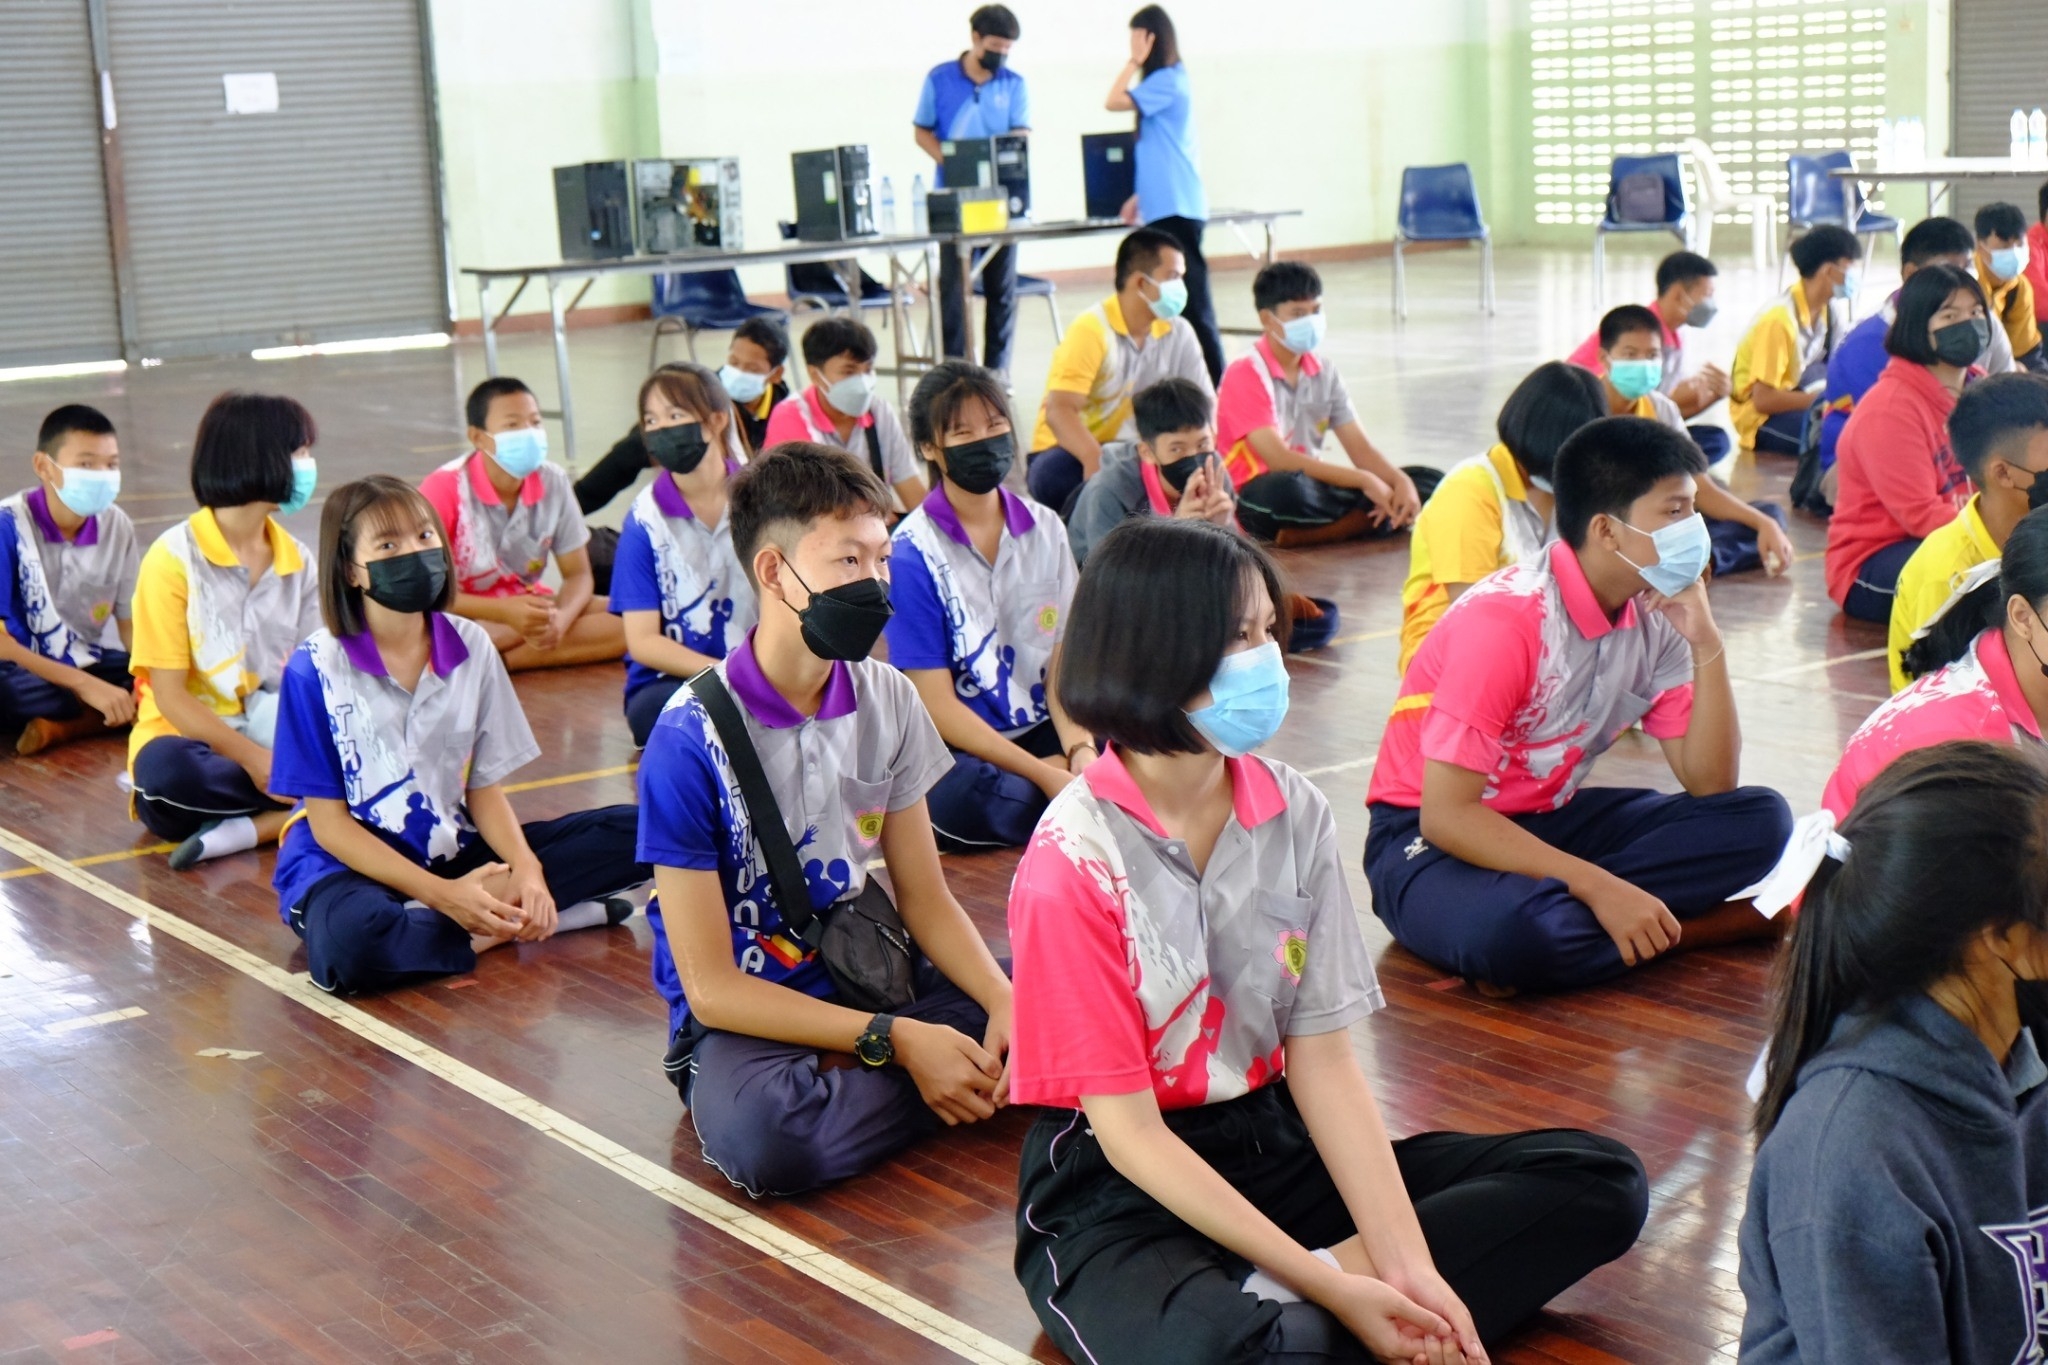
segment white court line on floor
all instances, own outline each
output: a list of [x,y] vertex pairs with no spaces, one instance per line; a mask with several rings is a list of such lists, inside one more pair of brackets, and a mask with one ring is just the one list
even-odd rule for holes
[[44,1031],[50,1033],[65,1033],[100,1026],[146,1015],[147,1011],[140,1007],[128,1007],[84,1017],[78,1017],[59,1021],[46,1025]]
[[1298,770],[1300,776],[1311,778],[1365,766],[1375,762],[1377,755],[1377,747],[1360,757],[1333,764]]
[[1837,665],[1883,658],[1889,653],[1887,647],[1878,647],[1846,654],[1802,663],[1759,674],[1740,676],[1735,680],[1754,682],[1773,682],[1782,681],[1808,673],[1827,669]]
[[[771,1223],[747,1207],[703,1189],[518,1090],[314,986],[305,974],[292,974],[226,940],[76,866],[9,829],[0,826],[0,849],[38,866],[110,906],[252,978],[285,997],[526,1124],[578,1154],[730,1236],[965,1359],[987,1365],[1031,1365],[1031,1357]],[[104,1017],[130,1017],[143,1011],[133,1008]],[[75,1027],[92,1021],[65,1021]]]

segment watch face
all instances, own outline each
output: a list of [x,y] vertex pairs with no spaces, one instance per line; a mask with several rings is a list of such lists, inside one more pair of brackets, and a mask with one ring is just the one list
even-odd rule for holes
[[870,1033],[862,1036],[856,1043],[855,1052],[862,1062],[871,1066],[881,1066],[886,1064],[893,1058],[893,1047],[886,1037]]

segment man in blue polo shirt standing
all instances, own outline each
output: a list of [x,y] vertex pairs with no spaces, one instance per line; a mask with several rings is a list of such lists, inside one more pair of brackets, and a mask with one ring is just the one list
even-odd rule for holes
[[[933,184],[943,184],[942,142],[1029,132],[1029,108],[1025,80],[1006,64],[1021,27],[1012,11],[1002,4],[983,5],[970,16],[971,46],[957,58],[934,67],[925,79],[913,121],[917,144],[940,165]],[[1014,331],[1017,270],[1015,246],[1006,244],[991,251],[981,273],[986,309],[983,363],[1007,377]],[[964,357],[967,321],[961,297],[957,255],[948,249],[940,252],[943,344],[946,357]]]

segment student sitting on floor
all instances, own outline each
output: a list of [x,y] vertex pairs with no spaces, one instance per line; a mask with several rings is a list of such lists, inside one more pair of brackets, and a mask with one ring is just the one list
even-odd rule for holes
[[736,406],[748,450],[754,453],[765,449],[768,424],[774,407],[788,397],[791,389],[785,380],[788,340],[781,327],[766,318],[757,316],[743,321],[733,333],[726,362],[717,373],[721,384]]
[[[1894,291],[1876,313],[1858,323],[1845,337],[1829,362],[1822,401],[1825,411],[1820,430],[1817,469],[1825,480],[1807,504],[1818,513],[1831,512],[1836,490],[1831,472],[1837,459],[1840,434],[1854,408],[1877,381],[1889,361],[1884,340],[1897,316],[1898,291]],[[1930,217],[1908,229],[1900,245],[1902,283],[1923,266],[1939,264],[1967,271],[1972,265],[1975,241],[1968,227],[1950,217]],[[2002,328],[1990,328],[1990,344],[1980,364],[1988,374],[2000,375],[2015,369],[2010,342]]]
[[1862,249],[1856,235],[1837,225],[1820,225],[1793,242],[1790,255],[1801,276],[1782,297],[1767,305],[1753,322],[1736,351],[1731,378],[1730,413],[1741,448],[1797,457],[1804,450],[1810,408],[1824,384],[1827,362],[1847,329],[1845,308],[1859,290]]
[[131,668],[139,680],[137,716],[128,741],[134,815],[159,838],[176,844],[169,863],[176,870],[272,841],[283,827],[289,807],[268,796],[279,682],[290,653],[320,625],[318,582],[310,551],[274,519],[303,509],[317,484],[317,467],[309,453],[317,432],[307,409],[288,397],[227,392],[212,401],[199,423],[190,464],[192,492],[201,510],[163,533],[141,559],[133,604]]
[[[1768,920],[1730,897],[1771,868],[1791,823],[1785,800],[1769,789],[1738,787],[1740,737],[1724,644],[1700,580],[1711,546],[1693,494],[1705,460],[1692,441],[1654,422],[1626,417],[1601,419],[1566,440],[1554,464],[1557,540],[1539,558],[1496,573],[1458,598],[1414,655],[1383,737],[1368,798],[1372,818],[1365,859],[1376,912],[1403,946],[1490,991],[1565,988],[1600,982],[1679,945],[1696,947],[1772,933]],[[1684,793],[1581,786],[1596,758],[1636,722],[1662,749]]]
[[[624,652],[624,633],[596,592],[587,547],[590,537],[563,467],[548,461],[544,421],[535,395],[517,378],[497,377],[478,384],[465,402],[471,453],[438,468],[419,487],[448,530],[457,586],[453,611],[482,625],[511,672],[618,659]],[[561,577],[560,590],[552,592],[540,582],[551,557]]]
[[1836,506],[1829,523],[1824,573],[1830,598],[1848,615],[1867,622],[1889,623],[1899,571],[1926,535],[1953,520],[1969,495],[1967,476],[1951,452],[1947,422],[1968,375],[1986,348],[1991,330],[1977,281],[1946,265],[1918,269],[1900,292],[1896,319],[1885,337],[1890,363],[1851,415],[1838,447]]
[[1631,1246],[1643,1222],[1648,1192],[1640,1163],[1622,1143],[1571,1130],[1472,1136],[1438,1131],[1392,1143],[1347,1030],[1384,1005],[1346,883],[1334,820],[1324,794],[1291,767],[1254,755],[1286,717],[1285,594],[1270,559],[1245,538],[1199,523],[1149,518],[1112,531],[1084,572],[1056,677],[1077,718],[1111,747],[1053,802],[1019,865],[1008,904],[1016,974],[1013,1097],[1047,1107],[1024,1141],[1014,1266],[1045,1332],[1074,1361],[1485,1360],[1486,1349],[1556,1294]]
[[1904,689],[1909,679],[1902,657],[1927,624],[1952,597],[1956,585],[1980,564],[1998,559],[2014,526],[2034,507],[2048,506],[2048,378],[2022,373],[1990,378],[1965,388],[1946,424],[1955,456],[1977,490],[1954,519],[1930,533],[1908,559],[1898,574],[1890,621],[1888,653],[1893,691]]
[[[1286,547],[1315,545],[1364,536],[1391,534],[1412,524],[1422,502],[1414,477],[1393,465],[1372,443],[1360,424],[1333,361],[1320,353],[1326,332],[1321,279],[1312,267],[1296,262],[1276,262],[1261,268],[1254,280],[1253,297],[1263,332],[1249,353],[1227,366],[1217,393],[1217,439],[1238,497],[1240,523],[1250,534]],[[1325,462],[1318,453],[1327,435],[1335,436],[1350,463]]]
[[2048,182],[2044,182],[2037,193],[2037,221],[2028,228],[2026,241],[2027,247],[2027,259],[2023,271],[2033,292],[2037,323],[2048,322]]
[[0,680],[0,731],[19,731],[15,751],[26,756],[67,740],[106,732],[133,722],[136,712],[129,655],[139,551],[132,523],[115,503],[121,484],[118,446],[112,423],[96,409],[74,404],[57,408],[43,420],[32,462],[38,485],[0,503]]
[[[1678,412],[1687,422],[1729,395],[1730,379],[1726,372],[1708,361],[1694,368],[1687,357],[1687,329],[1705,329],[1719,313],[1715,297],[1717,267],[1705,257],[1689,251],[1677,251],[1662,259],[1656,270],[1657,296],[1648,307],[1659,322],[1662,368],[1656,389],[1675,404]],[[1717,424],[1689,424],[1687,431],[1713,464],[1727,455],[1732,447],[1727,429]],[[1573,364],[1598,372],[1603,344],[1598,328],[1566,358]]]
[[644,445],[661,470],[631,505],[620,534],[609,609],[622,617],[627,645],[625,712],[635,745],[643,748],[660,712],[683,682],[727,655],[755,622],[755,601],[732,545],[728,503],[728,479],[740,468],[741,443],[735,406],[714,374],[692,363],[659,369],[643,383],[640,394]]
[[[1605,388],[1609,415],[1651,418],[1692,439],[1694,429],[1686,425],[1675,402],[1657,388],[1664,371],[1660,319],[1653,310],[1637,305],[1624,305],[1609,311],[1599,325],[1596,364]],[[1794,551],[1784,527],[1782,510],[1774,504],[1750,504],[1735,497],[1708,473],[1697,481],[1696,503],[1706,519],[1715,547],[1713,566],[1717,575],[1762,567],[1774,577],[1785,572],[1794,560]]]
[[309,976],[324,991],[358,993],[473,969],[478,953],[507,942],[534,942],[568,930],[622,922],[634,906],[620,894],[650,880],[649,868],[635,862],[638,808],[624,803],[521,826],[501,783],[541,754],[503,664],[481,624],[445,614],[456,593],[438,515],[417,491],[397,478],[376,476],[340,487],[325,502],[321,517],[320,607],[325,624],[294,653],[283,677],[272,788],[304,803],[281,839],[274,879],[283,920],[306,942]]
[[1014,462],[1015,446],[1005,387],[994,371],[960,361],[946,361],[920,379],[907,410],[911,438],[932,466],[935,490],[895,528],[890,566],[893,614],[886,629],[890,662],[909,676],[954,757],[954,768],[926,795],[931,824],[943,843],[956,850],[1022,846],[1049,800],[1095,757],[1093,737],[1068,721],[1048,683],[1050,665],[1065,624],[1077,574],[1063,523],[1050,510],[1000,487]]
[[1175,239],[1155,229],[1141,228],[1121,239],[1115,259],[1113,295],[1071,322],[1054,354],[1028,460],[1027,483],[1034,499],[1066,515],[1079,488],[1100,469],[1103,442],[1132,439],[1131,397],[1162,378],[1179,377],[1197,384],[1212,398],[1215,392],[1194,329],[1181,314],[1187,300],[1184,254]]
[[2048,775],[2038,754],[1978,743],[1950,743],[1898,760],[1874,782],[1836,836],[1820,841],[1778,982],[1765,1090],[1754,1117],[1759,1142],[1740,1231],[1740,1283],[1746,1305],[1739,1358],[1743,1365],[1862,1365],[1875,1361],[2018,1363],[2039,1358],[2043,1326],[2040,1264],[2048,1175],[2048,1067],[2042,1060],[2035,985],[2048,977]]
[[1839,819],[1847,816],[1865,785],[1901,753],[1954,739],[1983,739],[2001,743],[2040,742],[2048,709],[2048,512],[2027,514],[2013,527],[2001,557],[1984,561],[1961,574],[1954,590],[1906,651],[1900,667],[1911,682],[1871,713],[1851,737],[1823,793],[1822,804]]
[[867,465],[892,491],[895,499],[889,513],[891,521],[922,502],[928,491],[920,465],[893,404],[877,396],[874,364],[878,348],[873,332],[855,319],[832,316],[810,324],[800,342],[810,383],[804,392],[781,399],[770,414],[763,450],[788,441],[810,441],[846,451]]
[[1076,561],[1084,566],[1096,543],[1130,517],[1155,516],[1199,520],[1226,527],[1236,526],[1236,500],[1228,472],[1216,451],[1211,395],[1194,381],[1168,377],[1133,394],[1132,407],[1137,440],[1104,442],[1099,472],[1082,486],[1068,521],[1068,541]]
[[2034,372],[2048,371],[2048,361],[2036,315],[2033,287],[2026,273],[2030,260],[2027,222],[2018,206],[2007,203],[1992,203],[1978,209],[1975,219],[1977,242],[1975,272],[1985,291],[1989,313],[2003,325],[2016,364]]
[[792,1193],[857,1173],[941,1126],[989,1118],[1006,1100],[1011,987],[944,880],[924,799],[954,766],[911,681],[868,655],[889,617],[887,489],[865,464],[834,448],[799,442],[780,445],[739,473],[731,486],[732,541],[758,595],[760,624],[712,673],[728,692],[808,883],[807,915],[864,913],[869,862],[880,853],[915,954],[915,999],[891,1013],[849,1007],[820,955],[795,937],[726,740],[695,689],[679,691],[651,734],[640,768],[641,857],[656,868],[654,982],[670,1007],[667,1066],[694,1121],[705,1158],[751,1194]]
[[1402,592],[1403,616],[1398,667],[1402,674],[1444,611],[1473,585],[1500,569],[1535,559],[1552,532],[1553,494],[1552,474],[1557,451],[1574,432],[1607,414],[1607,402],[1600,380],[1578,365],[1554,361],[1539,365],[1515,387],[1496,419],[1498,442],[1483,454],[1468,458],[1447,472],[1417,519],[1410,539],[1410,567]]

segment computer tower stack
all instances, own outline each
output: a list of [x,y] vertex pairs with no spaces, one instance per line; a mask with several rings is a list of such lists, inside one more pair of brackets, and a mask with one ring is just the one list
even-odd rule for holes
[[626,162],[612,161],[553,168],[561,252],[565,260],[614,259],[633,255],[633,209]]
[[945,185],[950,188],[1000,188],[1008,202],[1008,215],[1013,218],[1028,217],[1030,206],[1029,138],[1020,134],[1006,134],[990,138],[948,140],[941,143]]
[[807,241],[835,241],[877,235],[870,195],[868,150],[865,144],[792,154],[799,239]]
[[1135,192],[1135,132],[1123,132],[1082,135],[1082,148],[1086,217],[1097,220],[1118,218],[1125,204]]
[[634,240],[639,255],[661,255],[697,251],[735,251],[743,249],[743,238],[739,170],[736,157],[717,158],[645,159],[632,162],[635,213]]

